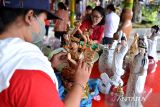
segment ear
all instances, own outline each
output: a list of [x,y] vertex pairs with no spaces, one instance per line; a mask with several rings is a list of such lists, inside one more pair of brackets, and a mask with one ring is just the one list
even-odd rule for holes
[[25,16],[25,21],[28,25],[32,25],[31,24],[33,20],[34,15],[34,11],[33,10],[29,10]]

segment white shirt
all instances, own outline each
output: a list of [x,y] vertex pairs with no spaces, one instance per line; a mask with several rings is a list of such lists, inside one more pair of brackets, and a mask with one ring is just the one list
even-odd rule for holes
[[58,88],[58,82],[53,70],[51,66],[51,64],[48,60],[47,57],[45,57],[38,47],[19,38],[6,38],[8,39],[0,40],[0,92],[9,87],[10,83],[11,82],[9,82],[12,76],[17,69],[32,70],[40,70],[44,72],[50,76],[53,81],[56,85],[57,90]]
[[116,13],[112,12],[108,14],[106,14],[105,21],[105,26],[104,37],[106,37],[113,38],[113,34],[117,31],[119,25],[120,19],[120,18]]

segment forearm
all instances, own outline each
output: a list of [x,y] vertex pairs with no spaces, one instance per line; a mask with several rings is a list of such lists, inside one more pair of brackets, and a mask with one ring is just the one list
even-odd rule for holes
[[66,96],[64,100],[65,107],[80,107],[80,103],[82,95],[83,89],[80,85],[73,85],[73,87],[70,91]]

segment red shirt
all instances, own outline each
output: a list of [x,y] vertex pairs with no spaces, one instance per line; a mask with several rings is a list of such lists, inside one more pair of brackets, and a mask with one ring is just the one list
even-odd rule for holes
[[104,31],[104,25],[98,25],[93,28],[92,27],[92,22],[89,20],[85,20],[82,22],[82,26],[81,24],[80,28],[82,31],[83,32],[86,28],[87,30],[92,29],[93,31],[94,32],[90,35],[90,39],[95,40],[96,40],[100,43],[101,42]]
[[48,26],[50,25],[50,21],[49,20],[45,20],[45,25]]
[[45,73],[41,71],[35,70],[16,70],[12,77],[10,81],[10,86],[6,89],[0,93],[0,107],[56,107],[64,107],[64,106],[59,96],[55,85],[49,76]]

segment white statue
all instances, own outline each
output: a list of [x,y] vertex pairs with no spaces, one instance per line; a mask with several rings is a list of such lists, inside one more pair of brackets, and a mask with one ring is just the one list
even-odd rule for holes
[[157,53],[157,38],[159,34],[160,36],[159,31],[160,28],[157,26],[159,25],[155,25],[151,27],[151,33],[152,33],[150,37],[148,39],[148,55],[150,60],[149,61],[151,65],[153,61],[154,62],[155,62],[154,66],[151,72],[152,73],[154,73],[156,70],[157,64],[156,63],[158,62]]
[[99,88],[100,92],[104,94],[109,94],[111,86],[112,86],[111,83],[110,79],[106,73],[101,73],[100,77]]
[[100,57],[99,60],[99,67],[98,65],[99,69],[99,70],[102,74],[104,72],[108,74],[109,78],[112,74],[112,64],[114,51],[117,45],[117,40],[114,40],[112,44],[108,45],[110,44],[102,46],[103,52]]
[[123,79],[122,81],[121,77],[124,73],[123,65],[123,61],[124,57],[128,50],[128,46],[126,37],[124,33],[122,32],[118,34],[119,38],[118,42],[119,42],[114,52],[113,60],[112,65],[112,71],[114,75],[111,77],[112,84],[117,87],[119,86],[120,83],[123,87]]
[[130,65],[130,75],[128,80],[126,94],[124,98],[128,100],[124,101],[119,100],[121,101],[119,101],[120,107],[143,107],[142,103],[141,102],[142,99],[141,96],[143,92],[145,84],[147,74],[148,64],[148,57],[146,52],[147,48],[147,38],[143,37],[144,38],[139,38],[138,42],[139,52],[134,58],[131,64]]

